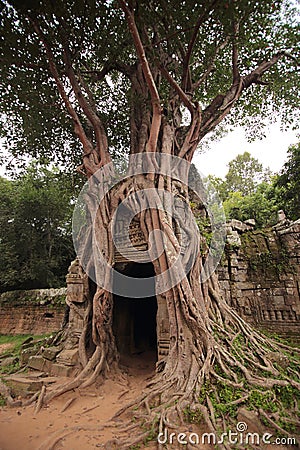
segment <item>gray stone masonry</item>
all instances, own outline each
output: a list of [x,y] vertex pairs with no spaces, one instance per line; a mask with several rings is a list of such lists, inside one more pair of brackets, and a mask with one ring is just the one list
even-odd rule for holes
[[[292,338],[298,342],[300,338],[300,219],[292,223],[290,221],[281,219],[279,223],[272,228],[263,230],[245,229],[234,221],[230,224],[225,253],[221,263],[217,270],[222,294],[228,303],[235,308],[243,318],[259,328]],[[233,224],[239,239],[232,239]]]

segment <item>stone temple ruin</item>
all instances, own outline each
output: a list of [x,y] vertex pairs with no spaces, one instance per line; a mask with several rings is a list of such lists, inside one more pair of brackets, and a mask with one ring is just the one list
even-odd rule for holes
[[223,260],[218,268],[218,275],[222,293],[227,302],[237,310],[241,317],[261,329],[291,338],[296,341],[300,342],[300,219],[294,222],[287,220],[282,212],[279,212],[279,222],[272,228],[261,230],[249,229],[249,225],[233,220],[228,224],[227,235],[228,244],[224,254]]
[[[257,231],[253,221],[241,222],[233,219],[227,225],[227,242],[222,260],[217,270],[222,293],[228,303],[234,307],[242,317],[258,328],[286,336],[299,342],[300,320],[300,220],[293,222],[288,221],[281,214],[279,223],[272,228]],[[169,342],[169,325],[167,308],[163,297],[130,298],[114,295],[113,326],[119,353],[131,355],[151,350],[156,353],[158,363],[168,352]],[[30,354],[30,348],[23,351],[23,363],[27,363],[29,367],[48,372],[54,375],[72,376],[80,369],[78,350],[78,344],[83,326],[84,315],[88,304],[88,277],[83,271],[77,259],[71,264],[67,278],[67,288],[66,299],[68,316],[66,321],[65,332],[66,338],[63,346],[49,346],[35,355]],[[139,256],[147,247],[137,222],[131,221],[130,237],[134,247],[129,248],[122,241],[121,230],[117,235],[119,251],[115,255],[115,269],[120,272],[137,278],[150,276],[154,273],[152,264],[146,263]]]

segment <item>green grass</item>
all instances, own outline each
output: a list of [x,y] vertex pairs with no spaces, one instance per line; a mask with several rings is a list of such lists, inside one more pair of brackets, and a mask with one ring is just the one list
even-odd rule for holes
[[0,407],[2,407],[6,405],[6,401],[4,397],[0,394]]
[[[33,338],[32,342],[46,338],[50,334],[42,335],[34,335],[28,334],[24,335],[0,335],[0,344],[11,344],[13,345],[0,354],[1,361],[7,356],[11,356],[19,358],[22,345],[27,339],[31,337]],[[9,374],[16,372],[20,367],[18,358],[13,364],[8,365],[4,367],[0,367],[0,375]],[[1,398],[0,403],[1,405]]]
[[21,348],[23,342],[29,338],[32,337],[34,341],[46,338],[46,337],[50,336],[50,334],[38,335],[27,334],[17,335],[1,335],[0,333],[0,345],[2,344],[9,343],[13,344],[13,347],[12,347],[5,352],[0,354],[2,355],[6,353],[13,353],[18,352]]
[[21,348],[23,342],[30,337],[39,338],[38,336],[34,336],[27,334],[29,335],[0,335],[0,345],[3,344],[13,344],[13,345],[2,353],[1,352],[1,356],[8,354],[8,355],[13,354],[13,355],[18,354]]

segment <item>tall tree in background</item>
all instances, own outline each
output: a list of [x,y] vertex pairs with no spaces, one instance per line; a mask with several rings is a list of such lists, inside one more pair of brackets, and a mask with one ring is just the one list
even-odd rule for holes
[[62,287],[70,260],[74,258],[74,252],[71,235],[71,228],[72,210],[71,201],[73,194],[70,183],[65,174],[58,171],[47,169],[36,164],[32,163],[28,169],[14,180],[7,180],[0,177],[0,251],[1,255],[0,270],[0,291],[16,289],[28,289],[52,287]]
[[239,154],[236,158],[229,162],[228,166],[229,168],[225,178],[227,192],[239,192],[245,195],[253,194],[259,182],[263,181],[267,176],[266,170],[263,169],[263,165],[255,158],[251,156],[249,152],[244,152],[243,154]]
[[[218,382],[239,388],[240,397],[248,398],[253,386],[263,389],[278,386],[299,389],[299,382],[281,373],[268,358],[269,351],[280,351],[278,345],[262,337],[243,321],[220,297],[216,276],[212,274],[208,281],[200,283],[199,275],[205,263],[205,256],[200,253],[199,237],[193,222],[176,209],[177,201],[169,205],[168,192],[188,205],[187,182],[179,183],[161,166],[161,173],[152,172],[161,161],[157,155],[172,155],[189,164],[200,141],[226,119],[235,123],[241,122],[247,114],[271,114],[270,106],[277,109],[283,120],[289,120],[299,102],[295,66],[298,21],[293,20],[293,6],[280,0],[259,2],[250,0],[174,1],[53,1],[43,0],[39,2],[2,1],[3,48],[1,57],[3,98],[1,105],[3,128],[13,154],[41,152],[72,164],[78,157],[77,137],[83,149],[82,163],[77,170],[85,175],[103,200],[98,207],[92,194],[88,200],[87,211],[95,222],[96,229],[86,228],[84,237],[88,247],[97,248],[106,261],[113,264],[112,218],[118,204],[131,196],[132,211],[138,201],[142,212],[136,217],[147,241],[156,235],[152,246],[156,251],[153,263],[156,275],[167,276],[182,246],[175,225],[176,220],[191,241],[180,261],[180,269],[184,274],[189,261],[195,259],[192,268],[178,283],[164,292],[170,323],[170,351],[151,387],[137,403],[147,413],[146,423],[158,422],[160,430],[182,416],[182,410],[199,410],[211,431],[218,429],[211,398],[216,395]],[[87,385],[95,380],[98,374],[107,375],[118,359],[112,328],[112,295],[103,282],[109,275],[92,252],[86,252],[86,265],[99,275],[97,289],[90,302],[93,311],[92,332],[95,348],[92,357],[81,348],[83,370],[76,379],[47,395],[45,400],[82,384]],[[138,177],[130,176],[134,168],[129,161],[128,177],[104,196],[104,185],[116,177],[111,159],[126,152],[131,156],[137,154],[147,156],[148,168]],[[231,347],[238,335],[243,345]],[[157,189],[164,189],[167,194],[162,197],[156,194]],[[203,387],[209,385],[208,394],[203,396]],[[132,444],[130,440],[119,447],[126,448]]]
[[288,154],[288,158],[274,184],[275,190],[274,194],[278,203],[290,219],[295,220],[300,219],[300,144],[289,147]]
[[218,193],[223,202],[224,211],[227,219],[237,219],[243,221],[250,218],[255,219],[256,224],[259,228],[275,224],[277,219],[277,212],[281,207],[275,197],[273,185],[271,179],[271,172],[269,168],[263,170],[263,165],[255,158],[251,156],[249,152],[244,152],[229,162],[228,166],[229,168],[224,180],[220,178],[210,175],[208,178]]

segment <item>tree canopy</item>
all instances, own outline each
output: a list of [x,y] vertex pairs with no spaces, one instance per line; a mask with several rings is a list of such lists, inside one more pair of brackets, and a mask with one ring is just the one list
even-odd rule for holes
[[[167,119],[173,99],[179,96],[182,114],[177,114],[178,141],[183,139],[180,132],[186,125],[188,116],[201,111],[200,138],[210,132],[230,113],[228,120],[232,123],[246,123],[249,130],[263,125],[263,118],[272,118],[274,110],[287,124],[294,119],[298,105],[298,79],[295,67],[299,52],[298,46],[299,24],[296,7],[293,2],[278,0],[259,2],[253,0],[171,1],[134,1],[127,4],[122,1],[71,0],[51,2],[47,0],[35,1],[3,1],[0,15],[1,31],[1,134],[9,151],[14,157],[28,154],[34,157],[42,154],[73,166],[79,163],[81,149],[75,135],[79,136],[82,145],[87,147],[87,141],[99,147],[101,134],[108,139],[109,153],[116,158],[133,151],[134,129],[132,122],[134,110],[141,107],[142,97],[133,87],[133,82],[137,53],[142,50],[147,58],[150,77],[157,87],[147,94],[157,99],[162,107],[163,116]],[[134,19],[133,27],[127,27],[124,12],[128,20]],[[75,133],[69,118],[65,113],[66,108],[73,120]],[[5,155],[5,163],[9,165],[11,158]],[[256,116],[255,121],[251,122],[249,116]]]

